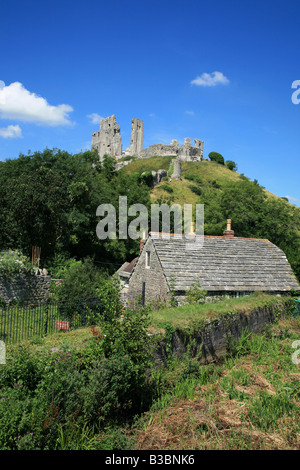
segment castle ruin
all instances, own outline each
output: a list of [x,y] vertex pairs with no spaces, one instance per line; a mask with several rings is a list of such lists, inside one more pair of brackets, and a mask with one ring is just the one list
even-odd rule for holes
[[182,146],[180,146],[177,140],[173,139],[169,145],[160,143],[151,145],[147,148],[143,149],[143,139],[144,125],[142,120],[135,118],[132,119],[131,131],[130,148],[127,148],[123,153],[122,148],[122,140],[119,126],[114,115],[104,119],[100,123],[100,131],[93,132],[91,149],[98,149],[100,162],[105,154],[114,157],[118,160],[125,156],[132,156],[140,158],[149,158],[155,156],[173,156],[182,161],[199,161],[203,159],[203,146],[204,142],[198,139],[194,139],[195,145],[193,146],[190,138],[185,138]]
[[122,140],[120,131],[120,127],[116,121],[115,115],[113,115],[100,121],[100,131],[93,132],[92,139],[92,144],[91,149],[97,149],[99,154],[100,160],[102,160],[103,156],[107,154],[113,157],[120,157],[122,154]]

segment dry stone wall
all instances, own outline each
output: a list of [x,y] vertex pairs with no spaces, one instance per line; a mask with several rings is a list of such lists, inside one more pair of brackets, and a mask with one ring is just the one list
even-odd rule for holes
[[287,307],[283,301],[274,304],[258,307],[249,312],[224,315],[219,319],[209,322],[204,326],[194,330],[192,333],[188,333],[183,329],[176,329],[172,334],[168,346],[163,339],[159,344],[156,350],[155,356],[158,363],[166,361],[168,349],[173,357],[181,358],[188,350],[192,357],[198,357],[201,363],[207,363],[215,361],[222,356],[228,351],[228,346],[231,342],[240,338],[245,331],[250,331],[254,333],[260,333],[268,323],[273,323],[278,316],[284,317],[287,312]]
[[49,298],[51,281],[51,276],[40,274],[29,274],[27,275],[23,275],[14,280],[9,280],[0,278],[0,298],[4,300],[7,305],[15,301],[19,301],[25,304],[38,304]]

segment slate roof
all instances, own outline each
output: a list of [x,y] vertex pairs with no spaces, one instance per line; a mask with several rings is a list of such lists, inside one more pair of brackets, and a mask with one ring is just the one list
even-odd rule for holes
[[187,291],[195,281],[199,281],[203,289],[210,291],[236,291],[243,292],[262,291],[279,292],[290,291],[291,289],[300,290],[300,287],[283,251],[269,241],[264,239],[238,238],[240,237],[228,238],[220,236],[205,236],[202,248],[194,249],[190,246],[187,250],[187,242],[184,236],[179,239],[172,236],[168,239],[156,238],[150,234],[169,286],[174,279],[174,289],[178,291]]
[[126,277],[129,278],[132,270],[136,262],[137,258],[137,257],[130,262],[124,262],[122,266],[117,270],[116,274],[117,274],[122,277]]

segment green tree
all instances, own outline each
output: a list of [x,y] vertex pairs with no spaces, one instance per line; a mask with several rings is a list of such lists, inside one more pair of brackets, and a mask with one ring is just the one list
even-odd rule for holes
[[232,171],[237,171],[237,165],[234,161],[228,160],[226,161],[225,162],[225,166]]
[[224,158],[220,153],[216,152],[210,152],[208,155],[208,156],[210,159],[210,160],[220,164],[224,165]]
[[32,155],[21,155],[15,159],[10,159],[0,165],[0,246],[4,249],[19,249],[27,256],[31,255],[32,245],[41,247],[41,262],[45,267],[50,266],[58,255],[79,259],[91,256],[113,271],[127,258],[138,253],[138,241],[129,239],[118,242],[114,240],[98,240],[96,233],[96,227],[99,220],[96,215],[97,206],[104,203],[112,203],[116,209],[118,218],[119,195],[127,196],[129,205],[139,202],[150,207],[150,187],[139,178],[139,174],[126,176],[120,172],[114,171],[115,160],[107,156],[100,164],[98,153],[90,151],[72,155],[67,152],[55,149],[36,152]]

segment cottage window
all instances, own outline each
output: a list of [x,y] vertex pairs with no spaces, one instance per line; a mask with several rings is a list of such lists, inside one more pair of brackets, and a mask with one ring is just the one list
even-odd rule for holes
[[144,281],[142,284],[142,306],[146,305],[145,304],[145,290],[146,284]]
[[146,251],[146,268],[150,268],[150,251]]

